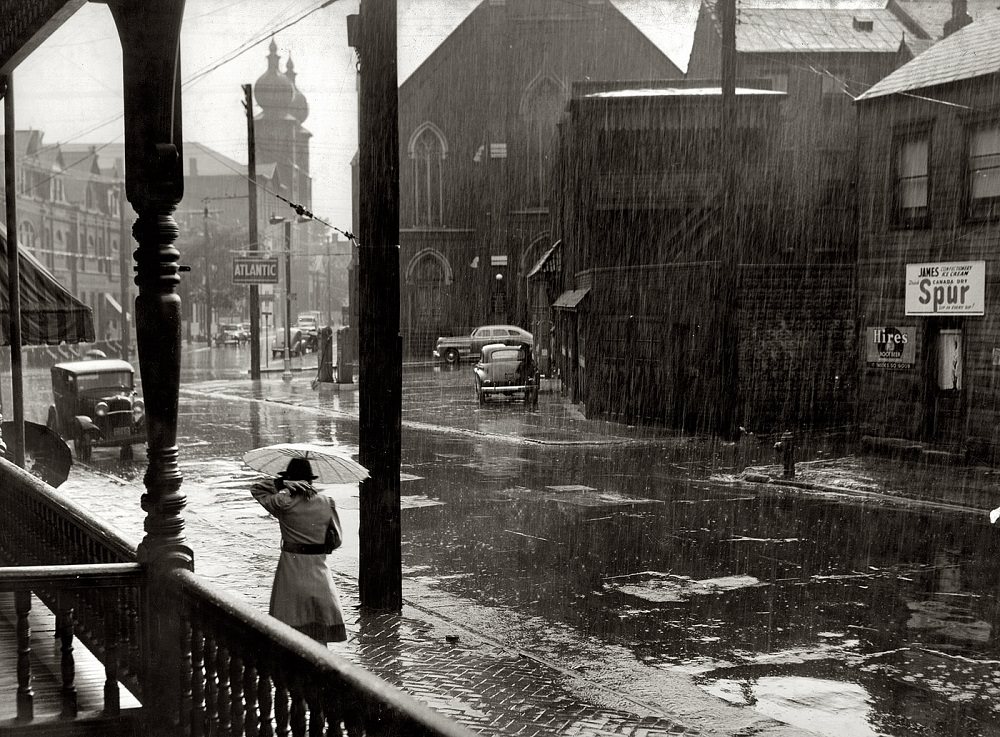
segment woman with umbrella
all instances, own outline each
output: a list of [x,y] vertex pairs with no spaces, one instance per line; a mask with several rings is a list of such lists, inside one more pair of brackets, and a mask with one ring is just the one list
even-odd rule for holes
[[[341,526],[334,500],[318,493],[312,483],[317,478],[308,458],[297,454],[290,458],[285,469],[277,474],[277,478],[258,481],[251,489],[252,497],[278,520],[283,541],[271,593],[269,611],[271,615],[320,642],[339,642],[347,639],[344,620],[335,586],[326,564],[326,555],[341,544]],[[249,457],[266,449],[259,449],[244,456],[249,466],[264,470]]]

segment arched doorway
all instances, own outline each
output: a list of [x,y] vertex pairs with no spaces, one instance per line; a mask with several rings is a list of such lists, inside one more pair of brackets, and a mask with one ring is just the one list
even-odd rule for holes
[[406,333],[404,337],[404,350],[407,355],[429,356],[437,337],[444,334],[448,317],[448,309],[452,272],[449,262],[440,252],[428,248],[417,253],[406,268],[405,279],[407,294],[407,312],[404,322]]

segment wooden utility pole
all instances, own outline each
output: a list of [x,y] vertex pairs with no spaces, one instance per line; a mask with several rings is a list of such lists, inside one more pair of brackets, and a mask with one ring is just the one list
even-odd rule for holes
[[[255,132],[253,114],[252,86],[245,83],[242,87],[244,94],[244,106],[246,111],[248,144],[248,223],[249,251],[254,252],[259,251],[256,177]],[[250,339],[251,353],[250,374],[252,381],[261,379],[260,362],[261,347],[260,338],[260,319],[259,288],[258,284],[251,284],[250,289],[249,305],[250,313]]]
[[736,0],[720,0],[718,6],[721,28],[721,89],[718,162],[722,205],[720,237],[720,273],[716,284],[720,294],[720,337],[719,404],[717,409],[716,430],[723,437],[732,438],[737,435],[739,423],[739,328],[737,319],[741,236],[737,224],[736,183],[735,170],[737,158],[741,153],[736,150]]
[[127,202],[124,178],[118,187],[119,232],[120,305],[121,309],[120,322],[120,358],[126,361],[130,360],[130,329],[128,317],[134,310],[130,297],[131,291],[129,286],[131,270],[131,261],[126,243],[131,243],[131,237],[126,228],[126,217],[125,210]]
[[16,136],[13,75],[9,73],[0,80],[4,102],[5,167],[7,246],[9,329],[12,389],[13,437],[8,439],[12,446],[15,463],[23,469],[25,464],[24,420],[21,333],[19,253],[17,213],[16,152]]
[[211,265],[209,256],[210,252],[209,233],[208,223],[209,217],[209,209],[208,202],[205,200],[203,211],[203,240],[205,271],[205,335],[208,345],[211,346],[212,342],[212,282]]
[[400,492],[402,351],[399,333],[399,259],[398,112],[396,0],[362,0],[360,16],[348,20],[350,43],[358,50],[360,79],[359,180],[359,248],[358,275],[359,297],[359,413],[360,461],[372,474],[360,488],[360,559],[359,594],[362,607],[377,610],[401,610],[402,603]]

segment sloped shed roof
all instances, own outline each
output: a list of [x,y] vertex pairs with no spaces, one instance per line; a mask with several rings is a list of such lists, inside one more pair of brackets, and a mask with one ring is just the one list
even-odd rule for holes
[[940,41],[922,54],[885,77],[857,99],[863,100],[955,82],[981,76],[1000,73],[1000,12],[994,12]]
[[869,52],[892,53],[897,51],[907,30],[898,18],[888,9],[829,8],[739,7],[739,24],[737,28],[737,50],[746,53],[819,52]]

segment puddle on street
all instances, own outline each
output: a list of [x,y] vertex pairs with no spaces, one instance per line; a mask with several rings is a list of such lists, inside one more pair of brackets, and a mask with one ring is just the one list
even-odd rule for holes
[[997,638],[1000,543],[993,529],[967,517],[784,494],[771,496],[734,495],[731,488],[644,477],[641,470],[653,464],[637,450],[610,460],[604,451],[569,449],[535,464],[536,448],[505,449],[508,479],[495,479],[492,494],[469,494],[469,488],[493,476],[450,465],[451,484],[438,484],[443,505],[406,520],[404,538],[405,564],[420,567],[424,582],[486,606],[503,605],[631,651],[635,659],[648,667],[691,674],[707,692],[825,736],[847,737],[961,734],[965,737],[996,734],[991,724],[1000,723],[1000,649]]

